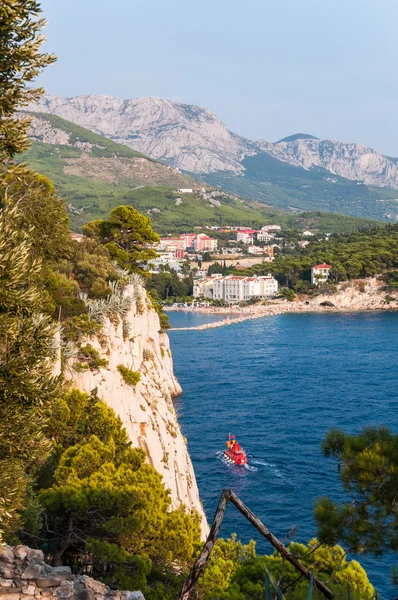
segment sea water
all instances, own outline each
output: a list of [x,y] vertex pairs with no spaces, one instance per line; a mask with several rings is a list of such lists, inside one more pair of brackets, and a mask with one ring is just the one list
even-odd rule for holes
[[[222,488],[231,488],[280,540],[287,542],[291,539],[306,543],[317,534],[313,517],[315,498],[328,494],[334,500],[345,498],[334,461],[321,456],[320,444],[329,429],[336,426],[354,434],[367,425],[386,425],[398,433],[398,394],[397,367],[398,313],[366,313],[308,314],[271,316],[226,327],[195,331],[170,331],[170,335],[175,371],[185,393],[176,403],[182,429],[187,438],[201,497],[209,520],[211,522]],[[395,562],[392,556],[379,558],[359,557],[372,582],[385,598],[396,598],[391,583],[391,569]],[[222,529],[223,537],[235,532],[243,542],[256,538],[258,552],[271,553],[272,549],[233,506],[229,505]],[[229,432],[234,433],[249,455],[250,469],[224,463],[220,456]],[[207,316],[193,313],[170,313],[170,321],[176,327],[203,324]]]

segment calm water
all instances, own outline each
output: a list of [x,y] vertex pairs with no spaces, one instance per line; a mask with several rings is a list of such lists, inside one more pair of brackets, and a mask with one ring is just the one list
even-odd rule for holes
[[[175,371],[185,393],[178,401],[180,423],[188,441],[202,499],[208,518],[212,520],[221,489],[227,487],[233,489],[280,539],[296,526],[296,541],[308,542],[316,533],[312,512],[314,499],[325,494],[339,500],[342,494],[334,462],[322,457],[319,446],[329,427],[336,426],[350,432],[358,432],[364,425],[385,424],[398,431],[398,395],[396,342],[398,338],[398,313],[365,313],[367,314],[287,315],[265,318],[211,330],[170,332]],[[395,597],[390,585],[390,571],[395,561],[388,556],[381,559],[361,559],[372,582],[387,599]],[[229,431],[234,433],[251,456],[252,471],[224,464],[216,454],[222,449]],[[232,506],[228,509],[222,532],[225,537],[236,531],[242,540],[258,539],[258,551],[270,551],[270,545],[261,540],[242,516]],[[209,315],[170,313],[170,320],[176,327],[198,325],[209,319]]]

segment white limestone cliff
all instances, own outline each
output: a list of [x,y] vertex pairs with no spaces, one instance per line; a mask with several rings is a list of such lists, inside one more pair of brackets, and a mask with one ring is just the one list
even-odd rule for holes
[[[173,372],[173,363],[167,334],[160,332],[159,317],[151,306],[144,290],[142,288],[138,300],[133,299],[128,316],[116,325],[105,318],[103,329],[97,337],[90,338],[89,342],[108,362],[108,366],[99,370],[90,370],[80,373],[73,370],[73,363],[66,371],[65,376],[73,382],[73,386],[90,393],[96,387],[99,397],[109,405],[122,420],[133,446],[145,449],[149,463],[163,476],[165,485],[171,492],[172,505],[175,509],[182,503],[189,509],[195,509],[202,517],[201,529],[203,538],[207,534],[208,526],[200,499],[192,463],[188,451],[186,441],[181,432],[172,399],[181,394],[182,390]],[[119,364],[140,373],[140,381],[134,386],[127,384],[118,370]],[[125,288],[125,294],[129,294],[129,288]]]

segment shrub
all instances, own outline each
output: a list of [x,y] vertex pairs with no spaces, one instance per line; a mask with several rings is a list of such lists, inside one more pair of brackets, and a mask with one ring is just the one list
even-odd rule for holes
[[83,372],[89,369],[94,370],[98,370],[108,366],[108,361],[100,356],[99,352],[92,347],[92,346],[88,344],[80,349],[78,356],[80,360],[74,367],[78,372]]
[[293,301],[296,297],[296,296],[293,290],[289,288],[285,287],[283,288],[282,288],[280,293],[281,297],[285,298],[289,301]]
[[132,370],[125,366],[121,364],[117,368],[124,380],[128,385],[130,385],[134,386],[140,381],[141,375],[140,373]]
[[78,342],[83,337],[89,337],[98,334],[101,329],[101,325],[95,321],[89,318],[88,314],[81,314],[83,315],[74,316],[67,319],[63,322],[64,336],[67,341]]
[[153,352],[148,349],[144,349],[143,352],[143,359],[146,360],[152,360],[154,359],[154,355]]

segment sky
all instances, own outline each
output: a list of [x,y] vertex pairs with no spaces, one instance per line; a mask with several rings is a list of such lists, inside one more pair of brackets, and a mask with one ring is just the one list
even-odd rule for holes
[[232,131],[248,138],[274,141],[297,132],[309,133],[321,138],[360,143],[392,156],[398,156],[398,0],[195,0],[42,0],[43,15],[48,19],[46,50],[58,55],[57,64],[48,67],[38,80],[47,93],[69,97],[84,94],[105,94],[125,99],[143,96],[154,96],[205,107],[215,112]]

